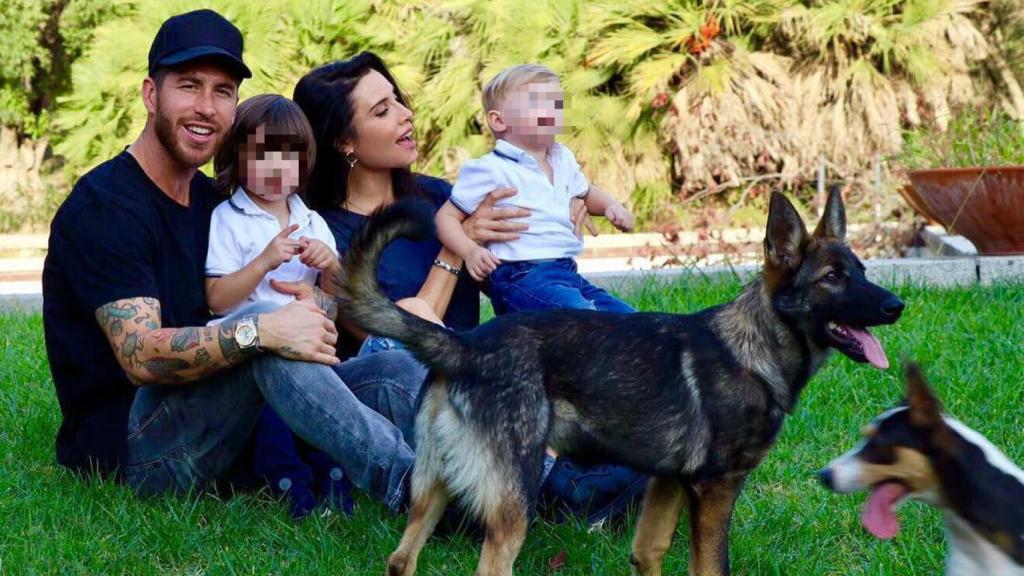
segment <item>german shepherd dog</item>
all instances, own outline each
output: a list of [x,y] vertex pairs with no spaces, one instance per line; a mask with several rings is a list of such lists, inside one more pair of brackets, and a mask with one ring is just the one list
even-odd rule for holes
[[907,389],[905,403],[883,413],[863,429],[864,442],[832,462],[818,474],[824,485],[836,492],[871,491],[862,514],[862,524],[876,537],[887,539],[896,535],[900,527],[894,509],[906,499],[916,499],[939,508],[943,512],[950,549],[946,574],[960,576],[1024,576],[1024,473],[983,436],[942,412],[941,405],[916,365],[909,364],[906,371]]
[[432,232],[430,217],[400,203],[373,217],[346,257],[339,300],[349,318],[367,332],[399,339],[430,369],[433,378],[422,399],[416,422],[417,459],[412,474],[409,519],[398,549],[387,559],[389,576],[410,576],[415,572],[418,554],[452,496],[483,521],[486,533],[476,574],[483,576],[510,576],[538,495],[545,446],[585,459],[620,463],[651,475],[637,527],[630,560],[641,575],[659,575],[685,501],[690,505],[690,574],[709,576],[729,573],[728,536],[734,503],[747,475],[757,466],[773,444],[786,415],[793,411],[799,394],[834,347],[856,361],[888,367],[883,347],[865,327],[896,322],[905,306],[897,296],[866,280],[863,265],[844,242],[846,219],[841,196],[833,190],[816,231],[810,235],[793,205],[781,194],[771,196],[762,275],[731,302],[690,315],[651,313],[624,314],[578,310],[528,312],[502,316],[471,331],[456,333],[400,310],[382,293],[374,277],[381,251],[398,237],[423,238]]

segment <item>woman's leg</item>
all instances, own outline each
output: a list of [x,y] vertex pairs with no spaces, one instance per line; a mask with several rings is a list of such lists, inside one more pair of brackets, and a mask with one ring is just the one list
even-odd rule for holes
[[306,462],[299,449],[298,440],[280,417],[268,406],[264,406],[250,437],[247,452],[250,456],[247,464],[252,475],[265,482],[273,494],[287,499],[291,516],[296,519],[304,518],[310,514],[318,503],[312,491],[314,476],[313,470]]

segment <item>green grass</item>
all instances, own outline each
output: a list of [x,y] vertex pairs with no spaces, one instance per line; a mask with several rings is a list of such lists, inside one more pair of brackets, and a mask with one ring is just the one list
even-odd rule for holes
[[1024,164],[1024,124],[999,111],[994,112],[968,109],[952,117],[946,130],[942,130],[932,127],[918,127],[904,132],[904,149],[898,156],[899,161],[911,169],[923,169],[948,167],[1009,166]]
[[[901,532],[894,541],[880,542],[867,535],[857,520],[865,497],[833,495],[815,483],[814,472],[857,441],[857,428],[902,397],[898,366],[902,356],[920,360],[949,411],[990,438],[1014,460],[1024,461],[1024,444],[1021,440],[1024,381],[1022,361],[1024,285],[1008,285],[985,288],[942,290],[908,287],[896,289],[909,305],[899,325],[877,329],[895,367],[884,373],[835,355],[807,388],[773,451],[750,479],[737,505],[731,547],[734,573],[758,575],[930,575],[940,573],[945,550],[939,513],[918,503],[904,506]],[[283,506],[262,495],[244,495],[224,500],[209,496],[169,496],[140,501],[124,488],[107,482],[80,480],[54,464],[53,439],[60,418],[47,367],[40,316],[0,315],[0,519],[0,574],[290,574],[379,575],[385,559],[399,539],[404,519],[388,517],[378,505],[362,497],[355,519],[333,517],[292,524]],[[563,549],[568,559],[557,574],[626,575],[632,520],[627,524],[590,535],[583,526],[534,524],[517,565],[519,575],[547,574],[549,560]],[[640,309],[686,312],[726,300],[735,294],[738,286],[692,281],[664,287],[645,286],[628,296]],[[479,545],[469,538],[457,536],[429,541],[420,561],[420,574],[472,574]],[[666,574],[684,574],[687,555],[685,528],[668,554]]]

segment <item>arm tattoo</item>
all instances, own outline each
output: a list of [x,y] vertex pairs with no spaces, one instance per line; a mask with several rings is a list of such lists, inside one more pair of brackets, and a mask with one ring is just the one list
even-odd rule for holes
[[174,352],[184,352],[200,345],[200,328],[189,327],[183,328],[177,330],[174,336],[171,340],[171,350]]
[[194,366],[201,366],[205,364],[210,361],[211,355],[209,351],[205,348],[201,348],[196,351],[194,362]]
[[156,357],[148,360],[144,362],[144,367],[154,376],[163,382],[183,382],[187,380],[181,372],[193,367],[187,360],[175,358],[166,358]]
[[[231,365],[236,365],[260,351],[257,346],[243,350],[239,346],[234,337],[234,334],[236,326],[236,322],[224,322],[219,325],[218,334],[219,344],[221,352],[226,361]],[[259,315],[253,315],[258,334],[259,319]]]
[[129,379],[136,384],[155,383],[178,383],[192,381],[217,372],[258,352],[256,346],[250,350],[240,350],[234,339],[234,326],[206,327],[160,328],[161,312],[159,300],[151,298],[131,298],[108,303],[95,311],[97,322],[111,345],[114,355]]
[[159,318],[160,312],[159,302],[151,298],[136,299],[115,301],[102,306],[95,311],[97,321],[101,328],[107,335],[121,364],[130,369],[136,369],[143,366],[139,357],[144,348],[143,335],[136,327],[154,317]]
[[141,339],[137,333],[133,331],[126,334],[121,344],[121,355],[127,362],[131,366],[137,367],[141,365],[138,356],[138,352],[142,350],[143,346]]

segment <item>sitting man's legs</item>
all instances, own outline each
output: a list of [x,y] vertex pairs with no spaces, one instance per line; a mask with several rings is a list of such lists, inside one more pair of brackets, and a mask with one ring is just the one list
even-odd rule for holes
[[139,492],[145,494],[171,489],[201,488],[224,475],[240,452],[265,401],[279,414],[292,431],[339,462],[355,485],[383,501],[393,511],[399,511],[405,497],[406,477],[415,458],[403,432],[412,434],[416,399],[427,371],[407,353],[396,351],[350,360],[336,367],[288,360],[267,354],[204,381],[181,387],[147,387],[140,390],[133,405],[129,423],[129,462],[124,477]]

